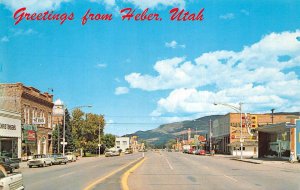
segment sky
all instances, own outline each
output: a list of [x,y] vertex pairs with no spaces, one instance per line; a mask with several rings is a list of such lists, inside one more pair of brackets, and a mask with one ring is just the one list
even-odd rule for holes
[[[107,123],[105,132],[122,135],[140,130],[147,130],[155,128],[164,123],[193,119],[212,114],[223,114],[235,111],[225,106],[213,106],[214,102],[238,106],[238,102],[243,102],[243,111],[249,113],[269,113],[273,107],[275,112],[286,111],[300,111],[300,1],[276,0],[272,1],[236,0],[219,1],[214,0],[86,0],[0,0],[0,83],[20,82],[50,93],[53,88],[54,100],[61,99],[69,109],[83,105],[92,105],[92,108],[83,108],[83,111],[104,114]],[[22,7],[26,7],[29,13],[52,10],[56,13],[74,13],[75,19],[60,25],[58,21],[22,21],[14,26],[13,12]],[[139,13],[148,7],[150,12],[161,14],[162,21],[121,21],[119,10],[128,7],[135,9]],[[169,12],[174,6],[196,14],[203,8],[204,21],[188,21],[184,22],[170,21]],[[88,9],[95,13],[113,13],[113,21],[89,21],[82,27],[81,18]]]

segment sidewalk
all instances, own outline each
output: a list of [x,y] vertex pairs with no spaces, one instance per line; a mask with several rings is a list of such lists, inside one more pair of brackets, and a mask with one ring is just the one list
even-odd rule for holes
[[[75,162],[82,162],[80,163],[88,162],[92,160],[96,160],[97,159],[105,157],[103,156],[105,155],[101,155],[99,158],[98,156],[92,157],[78,157],[77,161]],[[23,161],[19,163],[20,169],[23,168],[28,168],[27,163],[27,161]]]
[[[214,157],[225,158],[232,160],[244,162],[256,164],[263,164],[278,165],[287,164],[291,164],[287,159],[283,159],[267,158],[246,158],[240,159],[240,157],[233,156],[233,155],[215,154]],[[298,163],[293,163],[296,164]]]

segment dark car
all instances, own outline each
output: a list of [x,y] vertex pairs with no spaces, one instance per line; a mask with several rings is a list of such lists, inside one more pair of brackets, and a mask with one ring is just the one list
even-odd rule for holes
[[0,165],[2,165],[4,167],[6,171],[12,173],[14,171],[15,167],[13,162],[7,157],[1,156],[0,159]]
[[12,168],[17,169],[19,168],[20,159],[16,158],[17,159],[10,158],[6,156],[0,156],[0,161],[4,162],[10,165]]
[[53,164],[59,164],[57,165],[64,163],[62,164],[67,164],[68,160],[68,158],[67,157],[62,155],[63,154],[53,154],[50,156],[54,159]]

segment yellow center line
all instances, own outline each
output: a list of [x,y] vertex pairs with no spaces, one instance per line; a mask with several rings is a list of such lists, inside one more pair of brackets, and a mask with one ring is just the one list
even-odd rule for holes
[[91,183],[86,187],[85,186],[84,190],[89,190],[91,189],[96,185],[102,182],[108,178],[112,176],[118,172],[122,170],[135,162],[140,159],[142,158],[139,158],[135,160],[127,164],[126,164],[119,168],[111,172],[103,177],[102,177]]
[[125,172],[122,176],[121,183],[122,190],[129,190],[128,183],[128,178],[130,174],[131,173],[135,170],[144,162],[146,158],[145,158],[141,160],[131,168]]

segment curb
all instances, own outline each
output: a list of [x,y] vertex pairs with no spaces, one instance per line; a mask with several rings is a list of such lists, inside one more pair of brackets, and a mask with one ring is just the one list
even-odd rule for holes
[[129,190],[128,183],[128,178],[131,173],[133,173],[133,171],[137,169],[145,160],[145,158],[143,157],[141,158],[128,170],[122,175],[121,180],[121,189],[124,190]]
[[249,160],[241,159],[234,158],[230,159],[233,160],[243,162],[255,164],[262,164],[263,162],[264,161],[259,161]]

